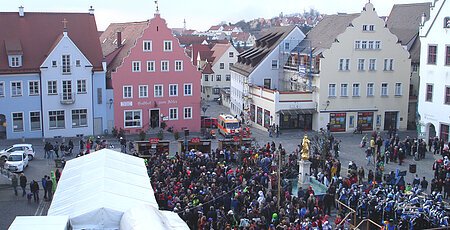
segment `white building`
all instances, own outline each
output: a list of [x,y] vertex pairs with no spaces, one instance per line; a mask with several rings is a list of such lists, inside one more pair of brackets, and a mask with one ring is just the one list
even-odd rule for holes
[[441,0],[433,2],[430,14],[430,19],[420,28],[421,54],[420,63],[421,61],[420,76],[419,101],[418,110],[420,117],[420,135],[425,138],[437,136],[445,141],[449,141],[450,111],[450,45],[449,41],[450,29],[450,2],[445,0]]
[[[318,110],[320,115],[318,127],[325,128],[329,122],[332,132],[347,132],[355,130],[359,123],[364,131],[397,129],[406,130],[410,76],[410,61],[408,51],[403,48],[397,37],[386,28],[385,23],[377,14],[372,3],[367,3],[360,14],[342,14],[326,16],[308,34],[307,39],[311,40],[313,49],[318,50],[322,49],[320,61],[320,74],[318,82],[319,93]],[[330,29],[339,34],[331,34]]]

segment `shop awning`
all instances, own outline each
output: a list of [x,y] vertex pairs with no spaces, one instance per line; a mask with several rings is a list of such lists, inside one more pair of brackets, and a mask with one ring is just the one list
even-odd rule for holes
[[315,109],[292,109],[290,110],[279,110],[278,112],[284,115],[290,115],[307,114],[312,114],[316,112]]

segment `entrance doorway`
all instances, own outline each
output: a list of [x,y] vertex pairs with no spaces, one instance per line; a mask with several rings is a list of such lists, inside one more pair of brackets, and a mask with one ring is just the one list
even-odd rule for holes
[[429,137],[433,137],[433,138],[437,136],[436,133],[436,129],[434,125],[432,124],[430,124],[428,129]]
[[395,129],[397,129],[397,124],[398,112],[385,112],[384,126],[384,130],[389,130],[390,128]]
[[6,116],[4,114],[0,114],[0,139],[5,139],[7,138],[6,133],[6,129],[7,125],[6,120]]
[[159,109],[151,109],[149,113],[150,115],[150,124],[149,124],[151,128],[158,128],[160,125],[160,116]]

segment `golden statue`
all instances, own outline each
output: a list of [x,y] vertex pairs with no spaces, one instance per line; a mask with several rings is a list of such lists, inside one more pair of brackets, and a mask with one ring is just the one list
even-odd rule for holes
[[304,135],[303,142],[302,140],[302,145],[301,156],[302,160],[308,160],[309,158],[310,142],[310,141],[307,136],[308,135]]

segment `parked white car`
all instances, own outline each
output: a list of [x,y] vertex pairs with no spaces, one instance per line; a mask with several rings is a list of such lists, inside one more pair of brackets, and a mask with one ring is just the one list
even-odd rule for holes
[[25,152],[21,151],[16,151],[18,152],[13,152],[9,155],[4,167],[10,171],[13,172],[23,172],[23,171],[28,165],[28,160],[29,162],[28,156]]
[[27,153],[29,160],[33,160],[35,156],[35,152],[32,144],[15,144],[11,146],[10,146],[7,148],[0,151],[0,158],[4,160],[2,161],[6,161],[11,153],[13,152],[20,151]]

